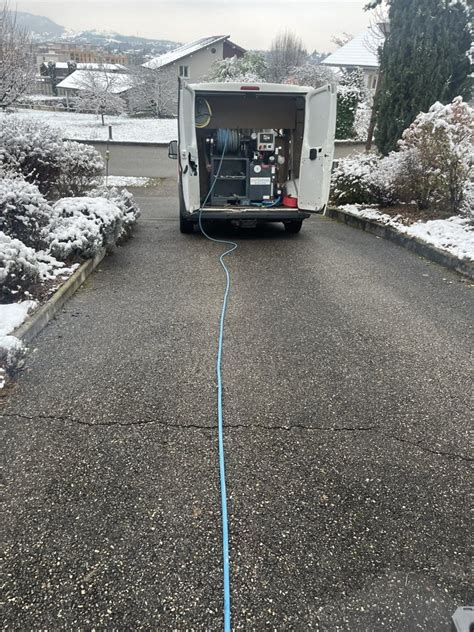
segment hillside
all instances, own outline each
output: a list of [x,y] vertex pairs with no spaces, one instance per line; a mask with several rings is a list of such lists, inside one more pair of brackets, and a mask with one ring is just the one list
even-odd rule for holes
[[17,16],[17,22],[32,33],[34,41],[38,43],[45,41],[54,41],[69,42],[81,45],[92,45],[101,47],[111,52],[139,52],[143,54],[157,55],[169,51],[180,44],[169,40],[153,39],[125,35],[114,32],[103,32],[92,30],[78,32],[66,29],[47,17],[18,11]]
[[28,30],[33,34],[35,40],[48,39],[61,37],[65,31],[64,27],[57,24],[50,19],[44,16],[35,15],[30,13],[17,11],[16,15],[17,23]]

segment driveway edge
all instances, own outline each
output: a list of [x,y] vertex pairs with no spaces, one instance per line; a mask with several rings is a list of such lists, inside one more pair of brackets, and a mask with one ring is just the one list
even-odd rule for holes
[[379,223],[375,221],[356,216],[338,209],[328,207],[325,212],[326,216],[354,227],[388,240],[413,252],[416,254],[457,272],[469,278],[474,280],[474,263],[472,260],[462,259],[437,248],[418,238],[405,235],[388,226]]
[[79,267],[53,295],[19,327],[10,334],[17,337],[26,344],[30,343],[46,326],[57,314],[62,307],[72,296],[101,262],[106,254],[106,250],[104,247],[95,257],[84,262]]

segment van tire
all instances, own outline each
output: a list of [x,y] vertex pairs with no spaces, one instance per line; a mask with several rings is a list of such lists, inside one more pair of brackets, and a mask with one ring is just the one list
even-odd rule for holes
[[194,226],[193,222],[189,221],[185,216],[186,211],[181,187],[181,181],[179,184],[179,202],[180,224],[180,232],[184,234],[189,234],[193,233]]
[[194,223],[188,220],[180,213],[180,232],[184,234],[190,234],[194,232]]
[[292,220],[294,221],[285,222],[285,224],[284,224],[286,232],[293,234],[299,233],[302,227],[303,221],[301,220]]

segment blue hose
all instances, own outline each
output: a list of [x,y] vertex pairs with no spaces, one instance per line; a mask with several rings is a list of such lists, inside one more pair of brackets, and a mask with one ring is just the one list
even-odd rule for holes
[[225,457],[223,431],[223,412],[222,371],[221,371],[225,316],[230,288],[230,276],[229,271],[224,262],[224,257],[236,250],[238,246],[236,242],[217,239],[207,234],[202,225],[202,211],[212,192],[220,173],[229,137],[226,133],[220,163],[212,184],[206,197],[199,210],[199,227],[202,234],[211,241],[233,246],[220,255],[219,260],[226,277],[226,284],[220,317],[217,359],[216,366],[217,386],[218,422],[219,473],[220,479],[221,512],[222,528],[223,560],[224,619],[224,632],[230,632],[231,626],[230,583],[229,558],[229,549],[227,503],[225,472]]

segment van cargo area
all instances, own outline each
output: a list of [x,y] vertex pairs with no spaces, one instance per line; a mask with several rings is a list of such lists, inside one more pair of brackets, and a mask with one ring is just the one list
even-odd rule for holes
[[[202,93],[196,95],[196,131],[199,161],[201,203],[205,202],[214,179],[215,183],[206,205],[211,207],[264,205],[283,206],[283,200],[286,195],[288,205],[293,204],[286,189],[289,179],[294,183],[298,178],[304,127],[305,99],[298,95],[259,94],[254,92],[242,92],[238,96],[220,93]],[[292,191],[296,203],[296,187]],[[208,126],[198,127],[208,121]]]
[[283,221],[290,232],[298,232],[304,219],[310,216],[310,212],[322,211],[327,200],[334,136],[335,108],[335,94],[331,85],[318,90],[296,86],[269,84],[250,86],[235,84],[187,84],[183,82],[180,91],[179,124],[180,193],[182,222],[196,222],[199,209],[205,219],[230,219],[237,223],[252,225],[259,221]]

